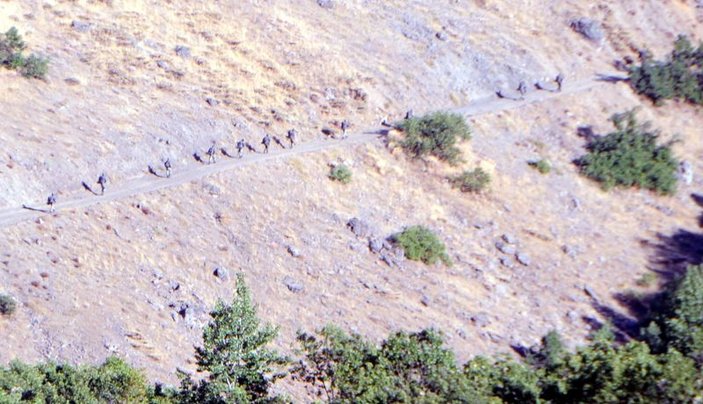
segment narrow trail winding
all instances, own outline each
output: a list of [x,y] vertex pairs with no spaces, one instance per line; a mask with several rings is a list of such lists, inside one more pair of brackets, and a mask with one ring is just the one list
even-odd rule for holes
[[[55,214],[59,211],[86,207],[172,187],[205,177],[247,165],[256,164],[276,159],[283,159],[304,154],[376,141],[381,141],[383,137],[376,128],[371,132],[351,134],[345,139],[340,140],[330,139],[321,139],[297,145],[291,149],[279,149],[274,145],[270,146],[272,150],[269,154],[257,153],[246,153],[243,158],[230,158],[220,155],[217,163],[206,165],[195,162],[185,167],[175,167],[170,178],[158,177],[145,171],[144,175],[132,178],[119,184],[110,184],[103,195],[94,195],[85,190],[82,195],[77,191],[61,198],[55,206]],[[530,92],[520,101],[496,97],[484,98],[464,107],[450,109],[451,112],[459,113],[468,117],[511,110],[566,95],[583,92],[606,83],[589,80],[578,82],[565,86],[561,92],[535,91]],[[28,208],[20,206],[0,209],[0,228],[5,228],[20,222],[33,219],[49,213],[43,201],[38,203],[30,204]]]

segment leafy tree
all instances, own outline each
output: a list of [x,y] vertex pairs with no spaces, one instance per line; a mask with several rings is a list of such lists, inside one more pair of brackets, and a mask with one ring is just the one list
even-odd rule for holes
[[236,295],[231,305],[219,301],[210,315],[213,319],[203,330],[203,347],[196,347],[196,358],[199,371],[208,373],[207,379],[196,384],[188,377],[182,377],[182,396],[184,402],[204,402],[213,403],[236,402],[263,402],[269,400],[269,388],[282,374],[272,374],[275,367],[287,363],[286,358],[266,347],[276,337],[278,329],[270,324],[261,325],[251,299],[251,295],[242,275],[238,273]]
[[645,338],[657,352],[664,352],[673,348],[693,358],[699,365],[703,365],[703,266],[690,266],[682,277],[671,284],[665,292],[660,304],[655,307],[655,314],[650,324],[644,331]]
[[478,357],[465,364],[463,373],[467,383],[476,389],[485,401],[493,403],[532,403],[540,401],[541,389],[539,382],[543,372],[531,368],[522,363],[505,358],[498,358],[494,362],[482,357]]
[[428,155],[432,155],[455,166],[462,161],[460,149],[456,146],[459,141],[471,139],[471,131],[463,116],[458,114],[445,112],[435,112],[421,117],[405,119],[397,127],[403,131],[405,137],[399,144],[412,158],[421,158]]
[[335,403],[441,403],[450,402],[479,403],[484,401],[468,383],[457,368],[453,353],[444,348],[441,336],[436,331],[430,330],[410,334],[401,332],[392,335],[379,347],[356,335],[348,335],[338,328],[329,325],[317,335],[300,333],[298,338],[306,358],[294,369],[294,374],[302,380],[316,387],[328,402]]
[[623,402],[644,403],[648,402],[667,403],[687,402],[697,396],[700,386],[694,362],[675,351],[660,355],[652,354],[647,345],[641,342],[631,342],[619,348],[610,342],[601,340],[580,349],[575,354],[569,355],[563,365],[550,371],[564,381],[563,389],[544,389],[553,393],[552,397],[546,394],[545,399],[556,402],[582,403],[603,402]]
[[601,183],[606,190],[615,186],[630,187],[635,186],[653,190],[663,194],[673,194],[676,187],[676,172],[679,164],[674,157],[669,144],[663,145],[657,145],[659,134],[650,130],[648,124],[639,124],[636,119],[635,112],[631,111],[626,113],[613,115],[612,120],[616,131],[605,136],[594,138],[587,146],[588,153],[575,161],[583,174]]
[[698,105],[703,104],[703,43],[695,50],[686,36],[679,36],[674,44],[674,48],[666,61],[654,61],[647,52],[642,59],[640,66],[633,67],[629,73],[630,82],[635,91],[651,99],[657,105],[661,105],[666,99],[679,99]]
[[392,237],[393,241],[403,248],[405,256],[410,260],[421,261],[426,264],[432,265],[441,260],[446,265],[452,265],[451,260],[446,252],[446,248],[440,239],[430,230],[423,226],[412,226],[407,228],[400,233],[396,234]]
[[50,363],[35,365],[29,365],[13,361],[8,368],[0,368],[0,402],[5,403],[25,402],[70,403],[94,403],[141,402],[148,403],[168,402],[166,397],[158,395],[147,383],[143,374],[120,359],[112,357],[99,366],[74,367],[69,365]]

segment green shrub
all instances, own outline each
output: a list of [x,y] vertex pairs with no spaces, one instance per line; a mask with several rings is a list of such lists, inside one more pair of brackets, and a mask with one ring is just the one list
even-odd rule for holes
[[441,260],[445,265],[451,265],[451,261],[446,252],[445,246],[433,232],[427,228],[422,226],[410,226],[400,233],[396,234],[392,237],[393,241],[403,248],[405,256],[410,260],[421,261],[426,264],[431,265]]
[[406,119],[397,126],[404,132],[404,138],[399,144],[412,158],[420,158],[428,155],[432,155],[453,165],[459,164],[462,160],[460,149],[455,145],[460,141],[470,139],[471,132],[463,116],[458,114],[446,112],[436,112],[417,118]]
[[0,64],[10,67],[19,58],[21,58],[21,53],[26,47],[16,28],[12,27],[5,33],[0,35]]
[[641,125],[637,123],[634,110],[626,113],[614,115],[611,121],[615,124],[616,131],[605,136],[596,138],[587,145],[589,153],[574,161],[580,168],[581,173],[601,183],[604,189],[608,190],[615,186],[630,187],[638,187],[653,190],[662,194],[671,194],[675,192],[678,163],[672,154],[670,144],[662,145],[657,145],[659,133],[650,131],[648,124]]
[[20,71],[23,76],[29,78],[33,78],[44,79],[48,71],[48,59],[32,54],[26,58],[22,53],[26,46],[21,36],[16,28],[13,27],[5,33],[0,35],[0,64],[7,68]]
[[23,76],[28,78],[32,78],[43,79],[48,72],[48,59],[32,54],[24,60],[21,66],[20,70]]
[[551,170],[551,164],[545,159],[540,159],[540,160],[528,162],[528,165],[534,168],[542,174],[548,174]]
[[347,166],[343,164],[339,164],[331,168],[329,176],[330,180],[338,181],[344,184],[351,182],[352,176],[352,172]]
[[674,44],[674,49],[666,61],[653,61],[647,53],[643,58],[640,66],[634,67],[629,72],[630,83],[636,92],[649,98],[657,105],[661,105],[666,99],[678,99],[698,105],[703,104],[703,43],[695,50],[686,36],[679,36]]
[[491,179],[489,174],[484,170],[479,167],[473,170],[467,170],[456,176],[449,178],[453,188],[459,188],[463,192],[469,192],[476,193],[484,191],[490,183]]
[[11,315],[15,312],[16,308],[16,303],[14,299],[10,296],[5,294],[0,294],[0,314],[5,315]]

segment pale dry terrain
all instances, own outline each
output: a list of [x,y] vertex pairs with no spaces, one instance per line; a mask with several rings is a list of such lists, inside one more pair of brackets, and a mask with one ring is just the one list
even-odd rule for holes
[[[647,46],[661,56],[680,31],[699,39],[703,36],[694,1],[601,1],[587,5],[578,1],[336,1],[330,10],[313,1],[141,2],[0,1],[0,30],[17,25],[34,51],[52,58],[47,82],[24,80],[13,71],[0,70],[0,216],[26,203],[40,207],[50,192],[58,192],[59,204],[91,197],[80,185],[106,171],[111,180],[105,202],[61,209],[54,215],[27,212],[0,228],[0,291],[14,296],[20,304],[14,317],[0,318],[1,360],[97,362],[114,353],[126,358],[156,380],[174,382],[175,367],[192,368],[192,346],[199,343],[201,327],[216,298],[231,299],[235,272],[243,271],[264,319],[282,326],[277,346],[289,352],[297,330],[314,330],[330,322],[378,340],[396,329],[441,328],[462,361],[474,355],[511,351],[511,345],[531,346],[550,329],[562,330],[572,345],[582,343],[592,324],[606,321],[608,314],[583,291],[586,285],[602,306],[628,314],[616,297],[629,290],[648,291],[635,283],[651,266],[657,234],[670,235],[682,228],[697,232],[700,209],[689,196],[701,188],[699,175],[672,198],[635,190],[604,191],[578,174],[571,161],[584,152],[575,128],[591,123],[599,134],[608,132],[610,114],[641,105],[640,116],[664,130],[666,140],[677,136],[676,153],[701,173],[700,113],[691,107],[672,104],[656,109],[633,94],[627,85],[593,81],[597,73],[613,73],[612,62]],[[493,175],[490,192],[468,196],[451,189],[444,177],[459,170],[436,162],[410,162],[374,136],[345,142],[325,138],[319,130],[348,117],[355,133],[376,129],[383,115],[398,120],[409,107],[419,112],[487,104],[486,113],[470,116],[474,138],[463,146],[467,161],[461,168],[483,167]],[[449,268],[406,262],[390,268],[345,226],[352,216],[367,222],[377,237],[385,237],[409,225],[424,224],[444,239],[455,265]],[[205,168],[191,157],[194,152],[203,153],[213,139],[232,152],[236,138],[244,137],[256,145],[266,131],[282,136],[289,127],[299,128],[305,153],[288,153],[274,147],[272,156],[240,165],[219,157],[227,169]],[[493,102],[495,90],[554,77],[559,71],[567,74],[566,88],[579,85],[578,90],[530,102]],[[170,156],[178,180],[151,192],[109,196],[137,183],[157,188],[145,168]],[[603,23],[606,38],[600,43],[589,42],[569,29],[569,20],[586,15]],[[530,257],[530,265],[503,265],[495,245],[505,233],[517,238],[516,249]],[[346,186],[327,180],[330,162],[344,161],[353,169],[353,182]],[[555,166],[549,175],[541,175],[526,163],[544,156]],[[228,269],[228,281],[212,275],[216,267]],[[176,55],[176,46],[189,47],[189,57]],[[183,302],[191,307],[185,318],[177,313]],[[82,31],[72,27],[73,20],[91,25]]]

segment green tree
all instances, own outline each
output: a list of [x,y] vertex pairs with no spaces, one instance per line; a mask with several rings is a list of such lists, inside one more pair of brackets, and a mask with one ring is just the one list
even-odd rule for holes
[[461,151],[457,146],[458,142],[470,139],[471,131],[463,116],[458,114],[445,112],[436,112],[420,117],[406,119],[396,126],[404,132],[404,138],[399,144],[412,158],[421,158],[428,155],[432,155],[453,165],[462,162]]
[[663,61],[655,61],[646,53],[642,59],[641,64],[630,69],[629,75],[630,83],[636,92],[649,98],[657,105],[661,105],[667,99],[680,99],[693,104],[703,104],[703,44],[699,45],[698,49],[694,48],[686,36],[679,36],[674,43],[674,48],[668,58]]
[[693,358],[699,365],[703,365],[703,266],[690,266],[682,277],[672,283],[665,292],[660,304],[655,307],[655,314],[650,324],[644,331],[645,338],[656,351],[665,352],[673,348]]
[[300,333],[298,338],[306,358],[294,369],[294,374],[302,380],[316,387],[329,403],[444,403],[448,402],[467,403],[480,403],[485,401],[467,381],[457,368],[453,353],[445,348],[440,334],[432,330],[410,333],[399,332],[392,335],[378,347],[358,335],[348,335],[337,327],[327,326],[317,335]]
[[29,365],[14,361],[8,368],[0,368],[0,402],[5,403],[30,402],[37,403],[165,403],[170,399],[158,393],[148,385],[143,374],[120,359],[112,357],[99,366],[84,366],[76,367],[63,364],[49,363]]
[[243,275],[237,274],[236,294],[231,305],[219,301],[210,315],[212,319],[203,332],[203,346],[196,348],[196,358],[199,371],[208,373],[208,377],[199,384],[195,384],[189,377],[184,377],[182,383],[183,401],[190,402],[226,403],[263,402],[269,400],[269,388],[282,374],[273,374],[276,367],[287,363],[286,358],[266,347],[277,337],[278,328],[268,324],[261,325],[249,290],[244,281]]
[[616,114],[611,119],[617,131],[604,136],[593,139],[587,146],[589,153],[576,160],[581,172],[585,175],[601,183],[606,190],[615,186],[630,187],[634,186],[653,190],[663,194],[673,194],[676,188],[676,172],[678,168],[678,161],[674,158],[669,144],[658,146],[657,141],[659,136],[658,132],[651,131],[648,124],[638,124],[634,110],[621,114]]

